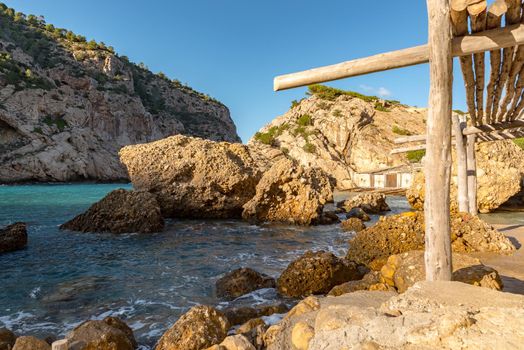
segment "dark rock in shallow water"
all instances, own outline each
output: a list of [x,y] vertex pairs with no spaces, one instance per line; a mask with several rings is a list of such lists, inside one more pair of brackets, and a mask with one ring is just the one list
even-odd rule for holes
[[17,338],[15,334],[11,331],[5,328],[0,328],[0,350],[11,350],[13,347],[15,343]]
[[133,350],[136,346],[136,342],[133,334],[130,328],[122,321],[115,318],[112,317],[104,319],[103,321],[88,321],[81,324],[68,334],[67,339],[72,343],[77,342],[86,344],[85,345],[84,349],[111,350]]
[[222,311],[228,319],[231,325],[237,325],[242,324],[252,319],[259,318],[263,316],[269,316],[275,314],[280,314],[285,313],[290,310],[285,304],[281,303],[281,304],[262,306],[252,307],[248,307],[228,308]]
[[84,213],[79,215],[73,219],[60,226],[61,229],[84,232],[109,232],[118,234],[123,233],[150,233],[163,231],[164,225],[164,221],[161,215],[160,208],[154,196],[148,192],[136,191],[128,191],[123,189],[119,189],[111,192],[101,200],[93,205]]
[[267,275],[258,272],[249,268],[240,268],[227,274],[216,282],[216,293],[219,298],[234,299],[255,290],[265,288],[273,288],[276,286],[275,279]]
[[313,294],[326,294],[335,286],[351,280],[356,280],[361,279],[363,275],[356,264],[337,257],[331,253],[322,251],[316,252],[308,251],[302,256],[290,264],[278,279],[278,289],[281,294],[292,297],[298,297],[307,296]]
[[363,221],[370,221],[371,219],[362,209],[358,208],[353,208],[347,213],[346,218],[348,219],[355,218],[359,219]]
[[0,253],[10,252],[22,249],[27,245],[27,233],[26,224],[20,222],[8,226],[0,230]]

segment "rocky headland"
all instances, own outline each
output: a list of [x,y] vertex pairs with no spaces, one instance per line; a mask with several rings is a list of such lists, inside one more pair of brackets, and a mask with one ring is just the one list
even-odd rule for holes
[[210,97],[167,77],[162,73],[154,74],[145,65],[132,63],[124,56],[120,56],[110,47],[94,41],[87,42],[85,37],[46,23],[39,18],[18,13],[0,3],[0,183],[31,181],[57,182],[94,180],[99,181],[113,181],[127,179],[127,173],[118,158],[118,152],[123,146],[161,139],[174,134],[183,134],[221,141],[240,142],[227,107]]

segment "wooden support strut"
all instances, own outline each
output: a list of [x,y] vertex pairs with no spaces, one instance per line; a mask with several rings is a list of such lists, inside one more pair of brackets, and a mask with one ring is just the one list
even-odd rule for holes
[[451,165],[451,126],[452,104],[453,60],[452,47],[452,32],[449,0],[427,0],[429,27],[429,34],[428,38],[430,66],[430,85],[429,104],[427,124],[427,150],[425,164],[425,171],[426,181],[424,209],[425,221],[425,262],[426,280],[431,281],[442,280],[447,281],[451,280],[452,265],[451,256],[450,221],[450,187]]
[[[469,212],[468,184],[467,175],[467,157],[466,144],[465,137],[456,137],[455,147],[456,149],[457,171],[457,175],[458,203],[459,211],[464,212]],[[460,122],[458,115],[454,114],[452,118],[455,135],[462,135],[462,130],[465,126],[465,122]]]
[[[307,85],[356,76],[382,71],[425,63],[429,62],[429,49],[427,44],[415,47],[381,54],[365,58],[345,62],[334,65],[317,68],[300,72],[288,74],[276,77],[274,81],[274,90],[278,91]],[[465,56],[477,53],[516,46],[524,43],[524,23],[495,29],[475,34],[454,38],[452,42],[452,52],[455,57]]]
[[467,154],[467,172],[468,194],[469,213],[473,215],[478,215],[477,196],[477,175],[476,158],[475,151],[476,135],[472,134],[467,136],[467,142],[466,146]]

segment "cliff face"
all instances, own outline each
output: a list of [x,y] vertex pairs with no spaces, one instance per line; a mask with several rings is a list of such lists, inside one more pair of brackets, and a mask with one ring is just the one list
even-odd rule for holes
[[395,101],[382,101],[376,98],[338,90],[326,88],[329,94],[312,92],[312,96],[297,103],[285,114],[275,119],[259,131],[249,142],[250,147],[257,149],[262,153],[277,150],[281,150],[281,157],[286,156],[295,159],[305,166],[318,167],[323,169],[335,179],[339,189],[346,189],[354,186],[352,179],[352,174],[370,172],[411,163],[405,154],[390,155],[390,151],[395,148],[394,139],[404,134],[424,134],[425,128],[426,110],[403,106]]
[[228,109],[223,104],[176,81],[171,81],[162,74],[153,74],[145,66],[132,64],[125,56],[120,57],[102,43],[86,42],[85,38],[44,23],[41,19],[16,13],[0,4],[0,182],[97,180],[108,181],[127,178],[126,171],[118,159],[118,150],[125,145],[148,142],[176,134],[182,134],[221,141],[240,142]]

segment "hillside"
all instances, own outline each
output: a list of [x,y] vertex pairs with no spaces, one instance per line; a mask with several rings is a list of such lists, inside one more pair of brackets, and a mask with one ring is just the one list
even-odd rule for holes
[[339,190],[354,187],[353,177],[355,173],[367,173],[410,164],[420,160],[420,153],[390,155],[390,152],[395,146],[392,140],[403,135],[423,134],[425,130],[426,109],[405,106],[396,101],[383,100],[374,96],[367,96],[352,92],[335,89],[319,85],[309,87],[309,97],[300,101],[294,101],[289,111],[283,115],[278,117],[255,134],[249,142],[250,146],[267,154],[280,150],[281,154],[297,160],[303,165],[322,168],[335,179]]
[[152,141],[176,134],[182,134],[216,140],[240,142],[226,106],[206,95],[195,91],[175,80],[171,81],[163,73],[153,74],[144,64],[136,65],[123,56],[117,55],[112,48],[84,37],[46,23],[42,18],[18,13],[0,3],[0,183],[27,181],[60,181],[93,180],[108,181],[128,178],[117,156],[118,149],[126,145]]

